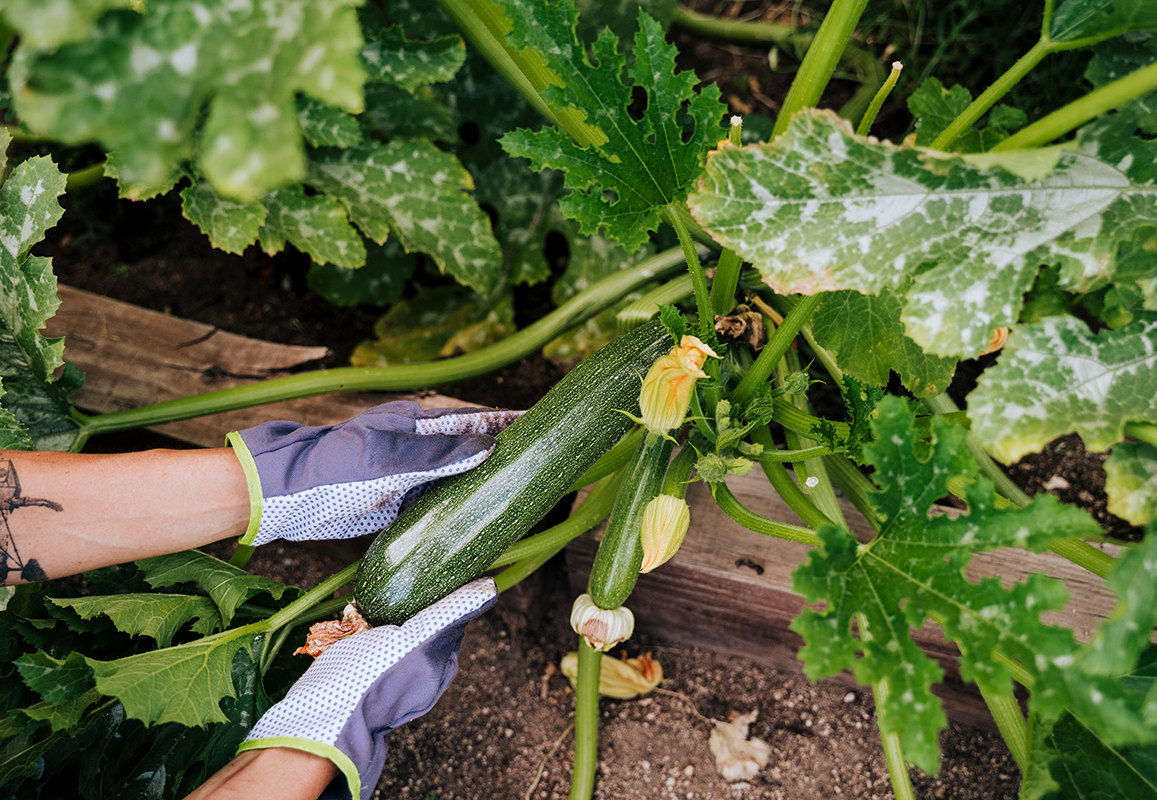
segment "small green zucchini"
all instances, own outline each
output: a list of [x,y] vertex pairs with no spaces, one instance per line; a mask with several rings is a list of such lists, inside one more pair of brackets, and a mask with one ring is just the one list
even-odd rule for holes
[[361,614],[373,625],[398,624],[461,585],[481,575],[494,560],[553,508],[580,475],[629,430],[633,423],[622,411],[637,414],[641,374],[673,345],[662,324],[653,321],[613,341],[571,370],[547,395],[498,436],[496,449],[484,463],[467,473],[448,478],[416,501],[376,538],[364,556],[355,580],[354,599]]
[[638,577],[643,558],[641,535],[641,523],[645,506],[661,491],[674,444],[673,440],[648,431],[639,446],[637,457],[623,480],[592,567],[588,582],[588,593],[597,607],[604,609],[616,609],[624,603],[633,589]]

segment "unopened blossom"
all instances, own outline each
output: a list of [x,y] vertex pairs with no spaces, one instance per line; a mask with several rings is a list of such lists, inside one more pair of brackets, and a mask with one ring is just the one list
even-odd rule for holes
[[589,646],[600,651],[607,651],[629,638],[633,632],[634,620],[632,612],[624,605],[614,609],[603,609],[597,606],[589,594],[583,593],[573,603],[570,621],[573,630],[584,638]]
[[651,500],[643,510],[640,533],[643,555],[640,573],[650,572],[673,557],[681,545],[689,527],[689,509],[685,500],[666,494],[659,494]]
[[[649,693],[663,681],[663,671],[661,665],[648,653],[635,658],[606,658],[602,660],[599,678],[598,694],[618,699],[628,699]],[[560,669],[574,687],[577,681],[578,653],[571,650],[560,662]]]
[[641,423],[650,431],[662,435],[682,424],[689,407],[696,380],[707,376],[702,367],[708,357],[719,357],[712,349],[696,337],[684,335],[678,346],[673,348],[668,354],[657,359],[644,378],[640,394]]

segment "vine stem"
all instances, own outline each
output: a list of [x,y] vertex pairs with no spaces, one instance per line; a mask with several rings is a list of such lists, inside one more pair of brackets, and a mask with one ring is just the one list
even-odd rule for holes
[[699,318],[700,338],[707,342],[714,341],[714,317],[706,277],[701,265],[695,243],[680,213],[674,208],[669,207],[669,212],[666,216],[676,233],[684,253],[686,263],[691,277],[696,306]]
[[560,333],[588,319],[632,290],[666,274],[684,261],[684,251],[672,248],[599,281],[536,322],[489,347],[465,355],[421,364],[384,367],[341,367],[276,378],[198,395],[170,400],[147,406],[88,417],[78,416],[79,431],[78,448],[93,435],[149,426],[269,403],[338,391],[400,391],[424,388],[480,375],[514,362],[540,348]]
[[761,351],[749,370],[740,382],[732,396],[733,402],[741,406],[751,400],[757,388],[768,380],[775,370],[776,365],[786,352],[792,341],[820,302],[821,294],[809,295],[797,302]]
[[1154,63],[1102,86],[1081,98],[1066,105],[1026,127],[994,146],[990,151],[999,151],[1037,147],[1049,143],[1091,120],[1137,97],[1157,89],[1157,63]]
[[598,732],[599,698],[598,691],[602,653],[589,645],[583,636],[579,636],[578,659],[575,693],[575,726],[574,761],[569,800],[589,800],[593,793],[598,756]]
[[892,68],[889,76],[874,96],[867,110],[859,122],[856,133],[861,136],[867,136],[881,108],[898,81],[902,70],[902,63],[897,61],[892,63]]
[[499,8],[487,0],[438,0],[439,5],[454,21],[463,35],[480,54],[529,102],[550,122],[569,134],[579,146],[585,147],[603,144],[607,137],[597,128],[586,123],[581,112],[574,109],[555,110],[542,95],[543,89],[560,82],[538,55],[517,50],[506,43],[506,34],[512,29],[512,25]]
[[1022,774],[1025,775],[1030,765],[1030,747],[1026,722],[1018,702],[1011,690],[998,693],[987,691],[978,684],[983,698],[1009,750]]
[[[735,304],[735,294],[739,281],[743,260],[732,248],[725,248],[718,258],[710,292],[712,311],[714,315],[722,316],[728,314]],[[734,115],[730,120],[729,139],[730,145],[738,147],[742,145],[742,118]]]
[[759,533],[819,548],[821,542],[818,536],[809,528],[776,521],[757,514],[744,507],[723,482],[709,484],[712,494],[718,506],[730,517],[742,526]]
[[868,0],[834,0],[811,44],[790,87],[774,126],[772,137],[777,136],[785,130],[792,116],[801,109],[817,105],[821,96],[837,66],[866,7]]
[[1000,76],[937,136],[930,145],[933,150],[948,150],[999,100],[1006,94],[1042,60],[1057,48],[1043,37],[1005,72]]
[[[887,768],[896,800],[916,800],[915,794],[903,749],[899,732],[886,732],[880,729],[881,740]],[[890,693],[890,687],[886,678],[871,683],[877,706],[884,705]],[[863,613],[856,613],[857,626],[861,637],[865,642],[872,640],[867,618]]]

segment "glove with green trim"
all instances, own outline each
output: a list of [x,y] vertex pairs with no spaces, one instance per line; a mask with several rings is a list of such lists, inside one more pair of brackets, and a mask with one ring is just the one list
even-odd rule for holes
[[294,541],[343,539],[378,532],[395,519],[404,502],[439,478],[464,472],[483,462],[496,445],[493,437],[522,412],[475,408],[423,409],[411,400],[381,404],[338,424],[312,427],[289,421],[269,422],[227,435],[227,441],[233,448],[246,474],[251,506],[250,524],[240,543],[257,546],[279,538]]
[[240,747],[239,751],[273,747],[292,747],[327,758],[337,765],[339,774],[321,797],[369,800],[385,763],[386,733],[430,710],[456,675],[459,649],[467,623],[492,605],[498,593],[491,578],[483,578],[462,587],[410,618],[402,626],[379,626],[339,641],[324,651],[282,699],[262,716]]

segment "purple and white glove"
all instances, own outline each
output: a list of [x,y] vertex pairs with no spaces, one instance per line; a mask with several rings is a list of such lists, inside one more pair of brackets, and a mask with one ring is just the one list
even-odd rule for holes
[[327,758],[336,764],[340,772],[321,797],[368,800],[372,795],[383,768],[387,748],[386,733],[429,711],[456,675],[459,648],[468,622],[491,606],[498,594],[492,579],[484,577],[462,587],[408,619],[402,626],[379,626],[339,641],[322,653],[282,699],[260,718],[238,751],[275,747],[292,747]]
[[493,437],[522,412],[474,408],[424,410],[411,400],[381,404],[338,424],[312,427],[289,421],[268,422],[226,436],[240,461],[248,484],[251,509],[250,524],[239,542],[256,546],[278,539],[295,541],[344,539],[379,531],[395,519],[409,491],[420,491],[435,479],[464,472],[482,463],[496,445]]

